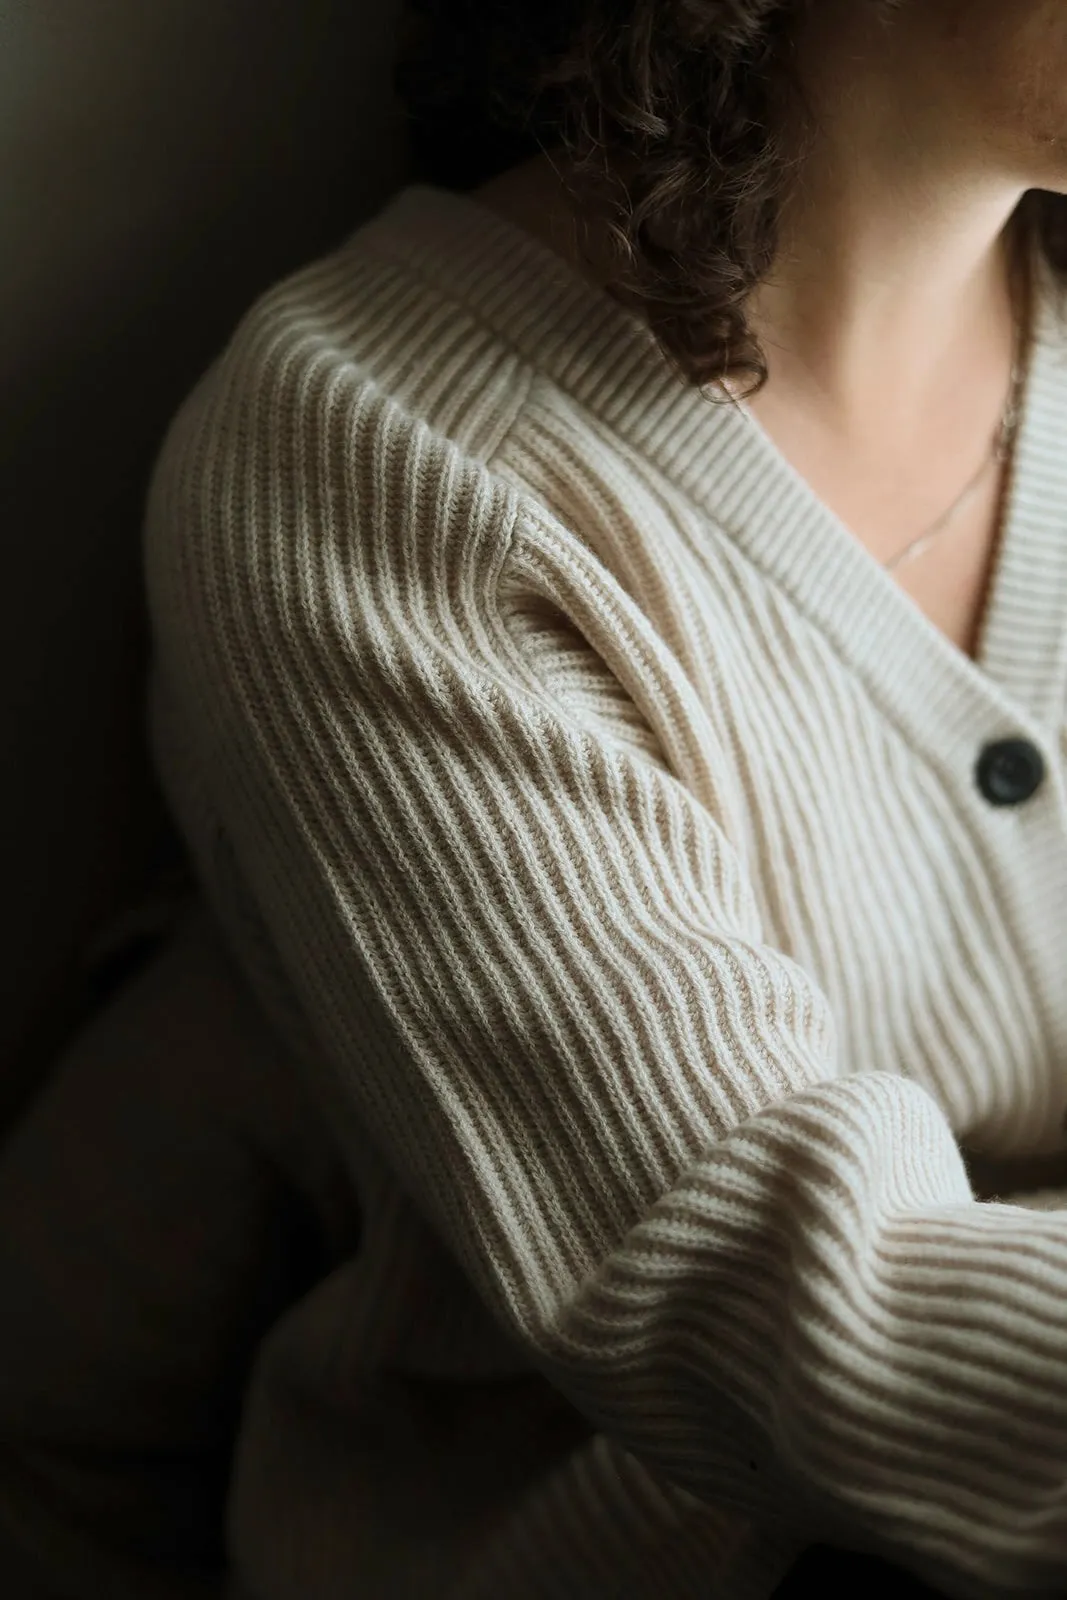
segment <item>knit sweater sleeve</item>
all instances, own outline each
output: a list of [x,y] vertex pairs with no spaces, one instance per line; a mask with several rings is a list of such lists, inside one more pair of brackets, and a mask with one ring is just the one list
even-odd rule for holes
[[[561,1390],[659,1477],[696,1496],[795,1521],[805,1534],[882,1550],[964,1594],[1061,1592],[1067,1575],[1067,1216],[975,1202],[951,1130],[932,1097],[902,1074],[853,1076],[838,1055],[828,1000],[811,975],[763,937],[721,782],[730,765],[677,662],[636,604],[579,539],[533,499],[351,369],[309,362],[242,385],[224,366],[174,428],[152,482],[145,566],[158,666],[194,726],[206,786],[332,1077],[496,1316]],[[564,670],[563,652],[581,642],[583,667]]]

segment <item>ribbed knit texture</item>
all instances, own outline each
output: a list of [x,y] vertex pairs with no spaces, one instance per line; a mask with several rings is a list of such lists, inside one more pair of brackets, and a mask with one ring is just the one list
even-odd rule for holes
[[[233,1488],[230,1536],[239,1593],[265,1600],[446,1596],[453,1600],[760,1600],[812,1539],[881,1551],[955,1596],[1067,1592],[1067,1212],[975,1201],[959,1145],[1006,1157],[1062,1148],[1067,1100],[1067,827],[1067,344],[1061,288],[1039,263],[1038,322],[1009,509],[978,660],[957,651],[825,507],[747,413],[683,387],[638,321],[527,236],[466,197],[413,185],[336,250],[262,296],[174,421],[153,479],[144,550],[155,642],[150,725],[160,775],[208,896],[256,993],[322,1096],[364,1204],[364,1248],[286,1316],[264,1348],[248,1397]],[[1025,804],[993,807],[974,776],[986,744],[1028,737],[1047,761],[1045,781]]]

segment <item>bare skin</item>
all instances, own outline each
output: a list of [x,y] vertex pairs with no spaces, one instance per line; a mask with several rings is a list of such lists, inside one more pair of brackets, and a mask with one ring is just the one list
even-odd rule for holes
[[[749,408],[771,440],[881,565],[898,553],[952,503],[988,453],[1009,389],[1018,310],[1008,271],[1008,225],[1023,194],[1032,187],[1067,192],[1067,8],[1058,0],[911,0],[886,27],[869,0],[812,0],[799,27],[797,51],[816,134],[797,192],[783,219],[782,247],[773,272],[753,295],[748,314],[767,355],[770,380]],[[892,574],[920,608],[965,654],[974,655],[995,549],[1004,476],[991,468],[967,510],[919,556]],[[610,256],[593,223],[579,233],[565,185],[563,153],[550,151],[486,184],[475,197],[539,237],[594,282],[610,279]]]

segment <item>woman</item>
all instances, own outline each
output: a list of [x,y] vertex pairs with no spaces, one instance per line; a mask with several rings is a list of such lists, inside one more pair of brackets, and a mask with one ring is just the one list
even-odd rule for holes
[[176,421],[156,473],[145,547],[158,653],[152,703],[158,766],[211,900],[250,979],[321,1085],[362,1200],[362,1251],[268,1342],[246,1409],[230,1518],[235,1561],[251,1594],[374,1593],[657,1595],[769,1593],[807,1542],[879,1552],[947,1593],[1062,1592],[1067,1575],[1067,1216],[976,1199],[959,1146],[1006,1158],[1058,1152],[1065,1142],[1067,1009],[1059,915],[1067,880],[1062,784],[1067,478],[1055,195],[1067,185],[1067,21],[1059,4],[662,3],[500,22],[489,61],[545,81],[543,154],[471,198],[414,185],[343,247],[262,298]]
[[465,23],[503,97],[536,112],[541,152],[469,195],[413,184],[334,252],[261,297],[173,423],[155,474],[144,546],[155,642],[151,703],[156,764],[214,914],[263,1007],[319,1097],[361,1208],[361,1246],[280,1320],[263,1345],[246,1399],[228,1512],[235,1593],[250,1597],[768,1597],[811,1544],[873,1554],[949,1596],[1062,1595],[1067,1584],[1067,1216],[1052,1197],[975,1184],[963,1160],[1056,1162],[1067,1127],[1065,683],[1067,679],[1067,394],[1061,197],[1067,186],[1067,16],[1058,0],[585,0],[563,8],[439,6],[424,59]]

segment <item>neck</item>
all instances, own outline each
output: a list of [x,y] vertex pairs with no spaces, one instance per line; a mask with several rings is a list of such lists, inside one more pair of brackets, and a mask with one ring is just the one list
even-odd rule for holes
[[[930,39],[917,38],[916,27],[887,34],[873,26],[865,9],[832,2],[810,10],[808,25],[797,41],[798,67],[806,92],[785,112],[804,151],[793,190],[784,201],[775,269],[751,296],[747,316],[768,360],[767,393],[802,406],[814,425],[846,444],[860,445],[872,433],[906,446],[948,407],[973,400],[974,421],[1003,402],[1018,322],[1018,205],[1028,186],[1024,168],[990,153],[980,103],[967,104],[961,68],[952,77]],[[957,96],[947,107],[948,84]]]
[[748,306],[748,320],[763,349],[768,368],[767,393],[802,406],[820,425],[843,440],[858,442],[871,430],[905,441],[921,434],[925,419],[944,410],[946,401],[988,383],[996,394],[1012,361],[1021,311],[1023,239],[1014,219],[994,213],[943,234],[939,248],[935,228],[919,225],[905,237],[887,216],[849,222],[839,213],[821,219],[818,235],[797,238],[771,278],[758,287]]
[[818,430],[862,451],[871,442],[895,441],[904,451],[927,435],[931,419],[956,413],[964,432],[1001,408],[1025,317],[1025,241],[1020,228],[1011,225],[980,251],[948,250],[896,278],[888,269],[864,271],[856,247],[843,247],[839,254],[816,252],[824,270],[817,274],[809,267],[763,284],[753,297],[747,314],[760,343],[769,369],[767,383],[753,404],[776,408],[783,404],[801,411]]

